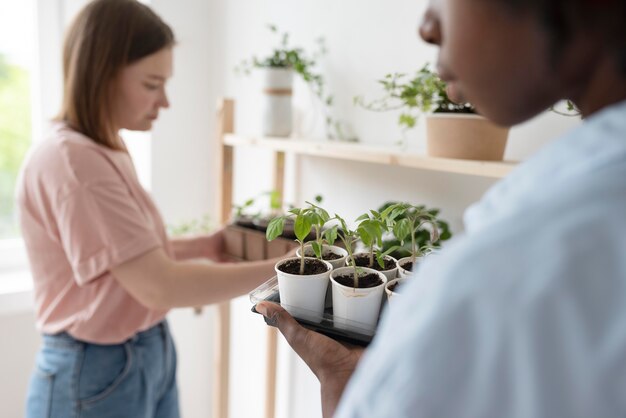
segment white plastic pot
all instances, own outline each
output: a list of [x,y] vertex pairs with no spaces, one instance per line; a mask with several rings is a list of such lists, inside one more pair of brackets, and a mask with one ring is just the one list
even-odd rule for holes
[[418,266],[418,262],[419,258],[415,258],[417,259],[413,262],[413,269],[411,270],[404,269],[402,266],[405,262],[409,262],[411,261],[411,257],[405,257],[398,260],[397,263],[398,277],[401,278],[410,278],[416,270]]
[[[322,245],[322,255],[326,254],[330,252],[342,256],[339,259],[327,260],[333,267],[334,269],[345,266],[348,253],[345,249],[337,246]],[[310,244],[306,244],[304,248],[306,258],[307,257],[315,257],[314,252]],[[301,256],[300,247],[296,251],[296,256]]]
[[387,282],[384,287],[387,298],[389,301],[394,297],[395,297],[400,294],[399,293],[391,290],[389,289],[395,284],[401,285],[402,284],[408,279],[404,278],[397,278]]
[[[397,261],[394,257],[387,255],[383,257],[387,260],[391,260],[395,263],[394,264],[395,267],[389,270],[380,271],[386,276],[387,280],[392,280],[396,278],[397,276]],[[353,255],[356,258],[365,254],[367,255],[367,253],[360,252]],[[348,257],[346,260],[346,266],[349,266],[350,259]]]
[[294,257],[279,261],[275,266],[275,270],[277,274],[281,306],[283,306],[292,316],[317,322],[321,321],[323,316],[325,296],[329,281],[329,276],[332,270],[332,265],[324,260],[318,260],[314,258],[305,257],[305,259],[320,261],[327,266],[327,271],[323,273],[312,275],[299,275],[287,273],[280,270],[279,267],[290,260],[295,260],[299,261],[300,257]]
[[357,288],[344,286],[333,279],[344,274],[353,275],[353,267],[342,267],[332,271],[330,278],[332,291],[334,326],[340,328],[354,331],[356,332],[373,334],[377,323],[380,311],[384,286],[387,281],[386,276],[380,272],[367,268],[358,268],[360,275],[371,273],[378,275],[382,282],[380,285],[370,288]]

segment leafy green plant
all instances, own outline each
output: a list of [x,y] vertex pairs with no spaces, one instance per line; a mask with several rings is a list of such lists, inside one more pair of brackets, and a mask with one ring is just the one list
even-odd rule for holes
[[211,232],[214,228],[214,226],[208,213],[201,217],[192,219],[188,221],[184,221],[178,224],[172,225],[168,225],[167,229],[169,235],[174,237],[178,236],[182,236],[194,234],[206,234]]
[[253,206],[255,202],[255,198],[251,198],[246,200],[243,204],[239,205],[233,204],[233,215],[235,219],[239,219],[243,217],[249,216],[246,212],[247,210]]
[[354,103],[368,110],[379,111],[402,110],[398,122],[404,132],[416,126],[418,119],[422,114],[435,113],[475,113],[474,107],[467,103],[455,103],[450,100],[446,92],[446,84],[426,64],[413,76],[409,78],[406,74],[398,73],[389,74],[379,81],[386,95],[369,103],[361,96],[354,97]]
[[[384,212],[396,212],[398,220],[394,223],[393,228],[394,235],[403,243],[408,238],[411,244],[411,262],[415,262],[416,258],[425,255],[433,249],[433,244],[439,242],[439,230],[437,224],[437,218],[422,206],[416,206],[406,203],[398,203],[387,208]],[[429,239],[424,245],[418,245],[417,234],[424,230],[425,225],[429,225],[430,234]]]
[[333,219],[337,220],[341,229],[340,233],[338,233],[338,236],[343,243],[348,253],[349,266],[353,267],[353,283],[355,288],[358,288],[359,279],[358,274],[358,268],[355,261],[353,249],[355,244],[359,239],[359,235],[356,231],[349,228],[346,221],[341,217],[335,213],[335,217]]
[[363,244],[367,249],[369,256],[368,267],[372,268],[374,265],[374,258],[381,268],[384,268],[384,257],[397,249],[397,246],[393,246],[382,251],[383,234],[388,231],[393,224],[389,222],[390,219],[379,212],[371,209],[370,213],[366,213],[357,218],[356,221],[359,222],[356,231],[358,236]]
[[[422,205],[412,205],[408,203],[398,202],[392,202],[384,203],[378,210],[393,224],[390,228],[391,232],[390,236],[384,237],[381,250],[386,251],[391,248],[395,248],[390,254],[398,259],[414,255],[419,256],[420,250],[424,252],[439,248],[442,242],[452,238],[452,233],[447,222],[439,217],[439,209],[434,208],[429,209]],[[423,218],[430,218],[437,227],[438,239],[433,242],[431,234],[432,224],[430,229],[424,228],[425,224],[414,223],[420,217],[419,214],[423,214]],[[397,224],[404,221],[408,216],[414,220],[409,222],[416,226],[408,228],[412,231],[410,238],[406,231],[405,226],[399,226],[400,230],[397,230]],[[396,236],[400,233],[401,237]]]
[[296,241],[300,244],[300,274],[304,274],[305,260],[305,254],[304,247],[313,228],[316,230],[316,240],[311,243],[317,258],[322,258],[322,249],[323,239],[334,242],[337,235],[337,230],[332,228],[321,233],[323,227],[329,219],[328,213],[322,208],[311,203],[307,202],[310,207],[302,208],[294,208],[290,210],[288,214],[279,216],[271,220],[266,231],[266,237],[269,242],[282,234],[286,220],[291,218],[294,222],[294,233],[296,237]]

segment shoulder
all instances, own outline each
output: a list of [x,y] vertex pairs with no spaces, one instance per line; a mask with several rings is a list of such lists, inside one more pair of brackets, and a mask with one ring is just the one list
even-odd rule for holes
[[111,150],[96,143],[89,138],[73,130],[62,124],[54,124],[45,139],[32,150],[24,165],[23,176],[25,181],[33,180],[61,193],[68,193],[77,188],[96,182],[114,180],[120,176],[116,161],[121,157],[120,152]]

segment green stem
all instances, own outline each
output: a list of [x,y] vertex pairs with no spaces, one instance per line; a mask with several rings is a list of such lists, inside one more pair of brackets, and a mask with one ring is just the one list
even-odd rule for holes
[[300,242],[300,251],[301,255],[300,270],[300,275],[304,275],[305,260],[304,245],[304,241]]

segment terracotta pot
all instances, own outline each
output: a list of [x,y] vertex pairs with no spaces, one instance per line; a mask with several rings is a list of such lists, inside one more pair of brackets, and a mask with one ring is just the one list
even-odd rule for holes
[[503,159],[508,133],[508,129],[496,125],[479,115],[467,114],[454,114],[443,113],[428,115],[426,119],[427,141],[427,154],[433,157],[490,161],[499,161]]

